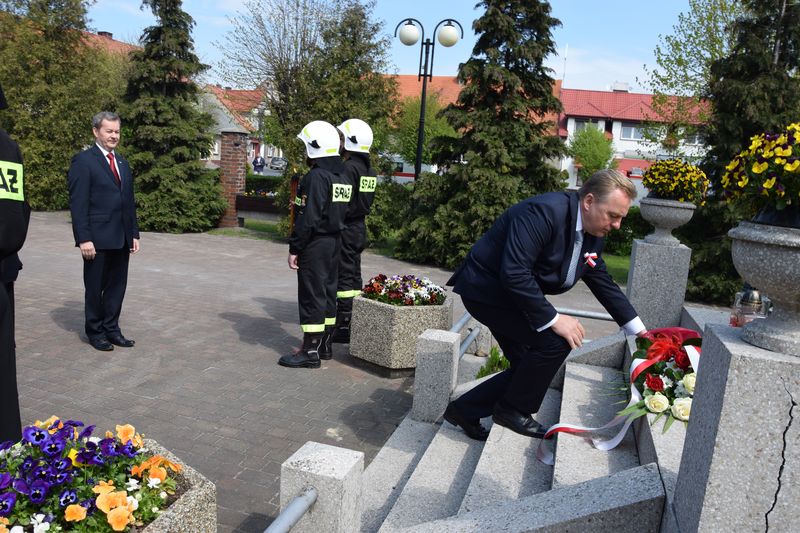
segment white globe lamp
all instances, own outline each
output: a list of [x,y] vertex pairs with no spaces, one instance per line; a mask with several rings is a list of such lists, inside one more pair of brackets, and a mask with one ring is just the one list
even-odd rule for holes
[[401,42],[405,45],[410,46],[415,44],[418,42],[420,35],[419,29],[415,25],[409,21],[400,29],[399,36]]
[[452,23],[448,22],[438,31],[438,40],[441,45],[445,47],[450,47],[456,44],[459,39],[459,35],[457,30]]

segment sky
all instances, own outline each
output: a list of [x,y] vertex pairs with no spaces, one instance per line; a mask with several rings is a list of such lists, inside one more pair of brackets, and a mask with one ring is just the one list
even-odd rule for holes
[[[659,35],[670,35],[680,13],[688,10],[688,0],[653,0],[645,3],[640,0],[551,0],[552,14],[563,24],[553,32],[559,54],[547,59],[546,64],[553,69],[552,77],[564,80],[564,88],[608,90],[614,82],[628,82],[632,91],[647,92],[646,75],[643,66],[654,67],[653,51],[659,42]],[[421,21],[427,38],[439,22],[448,18],[456,19],[464,28],[464,39],[449,48],[435,44],[433,75],[455,76],[459,64],[468,60],[476,40],[471,23],[483,12],[474,8],[476,0],[377,0],[375,18],[384,22],[384,32],[391,37],[397,24],[410,17]],[[252,0],[184,0],[184,9],[196,20],[193,35],[197,54],[203,62],[212,66],[204,81],[229,85],[214,68],[223,59],[219,48],[232,28],[229,17],[247,14]],[[89,28],[95,31],[110,31],[117,40],[136,43],[143,29],[156,21],[149,10],[140,10],[140,0],[98,0],[89,10]],[[398,74],[418,74],[421,45],[405,46],[396,38],[392,38],[389,56]]]

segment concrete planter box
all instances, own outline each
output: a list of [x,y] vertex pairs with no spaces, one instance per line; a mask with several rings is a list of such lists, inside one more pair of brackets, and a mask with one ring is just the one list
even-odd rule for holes
[[443,305],[413,306],[394,306],[359,296],[354,299],[351,328],[350,354],[355,357],[389,369],[413,369],[416,365],[416,345],[418,336],[427,329],[449,330],[452,325],[452,298],[448,296]]
[[280,208],[276,203],[276,197],[251,196],[237,195],[236,200],[237,217],[239,221],[240,228],[244,224],[244,218],[271,221],[277,221],[281,215],[287,213],[289,210]]
[[201,474],[186,464],[173,454],[151,439],[145,439],[145,446],[150,452],[160,455],[171,461],[182,465],[182,471],[175,476],[179,490],[183,490],[183,494],[171,506],[166,509],[152,522],[141,530],[145,533],[215,533],[217,529],[216,486]]

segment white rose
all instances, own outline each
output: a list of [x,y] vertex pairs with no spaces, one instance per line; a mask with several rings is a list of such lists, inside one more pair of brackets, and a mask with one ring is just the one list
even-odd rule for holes
[[680,398],[675,400],[671,409],[672,415],[677,419],[685,421],[689,419],[691,410],[692,400],[691,398]]
[[647,409],[651,412],[656,413],[661,413],[669,408],[669,399],[661,393],[656,393],[652,395],[645,398],[645,405]]
[[685,389],[686,389],[688,393],[693,394],[695,388],[696,378],[696,373],[690,373],[683,376],[683,385]]

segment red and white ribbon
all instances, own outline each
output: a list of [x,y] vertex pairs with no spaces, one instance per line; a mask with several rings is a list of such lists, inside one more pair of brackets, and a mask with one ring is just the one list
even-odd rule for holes
[[[545,442],[559,432],[588,437],[595,448],[605,451],[612,450],[620,444],[634,420],[633,415],[618,415],[605,425],[595,428],[559,423],[551,426],[546,432],[537,449],[536,456],[539,461],[548,465],[554,465],[554,452],[546,446]],[[631,398],[624,410],[640,402],[643,398],[634,384],[637,377],[645,370],[660,360],[654,359],[634,359],[631,364],[630,375],[630,384]],[[699,371],[699,358],[700,352],[695,346],[685,345],[685,349],[695,373]],[[591,436],[597,432],[618,426],[623,425],[615,436],[607,441]]]
[[584,254],[585,262],[588,265],[593,268],[596,266],[596,259],[598,258],[598,254],[593,252],[588,252]]

